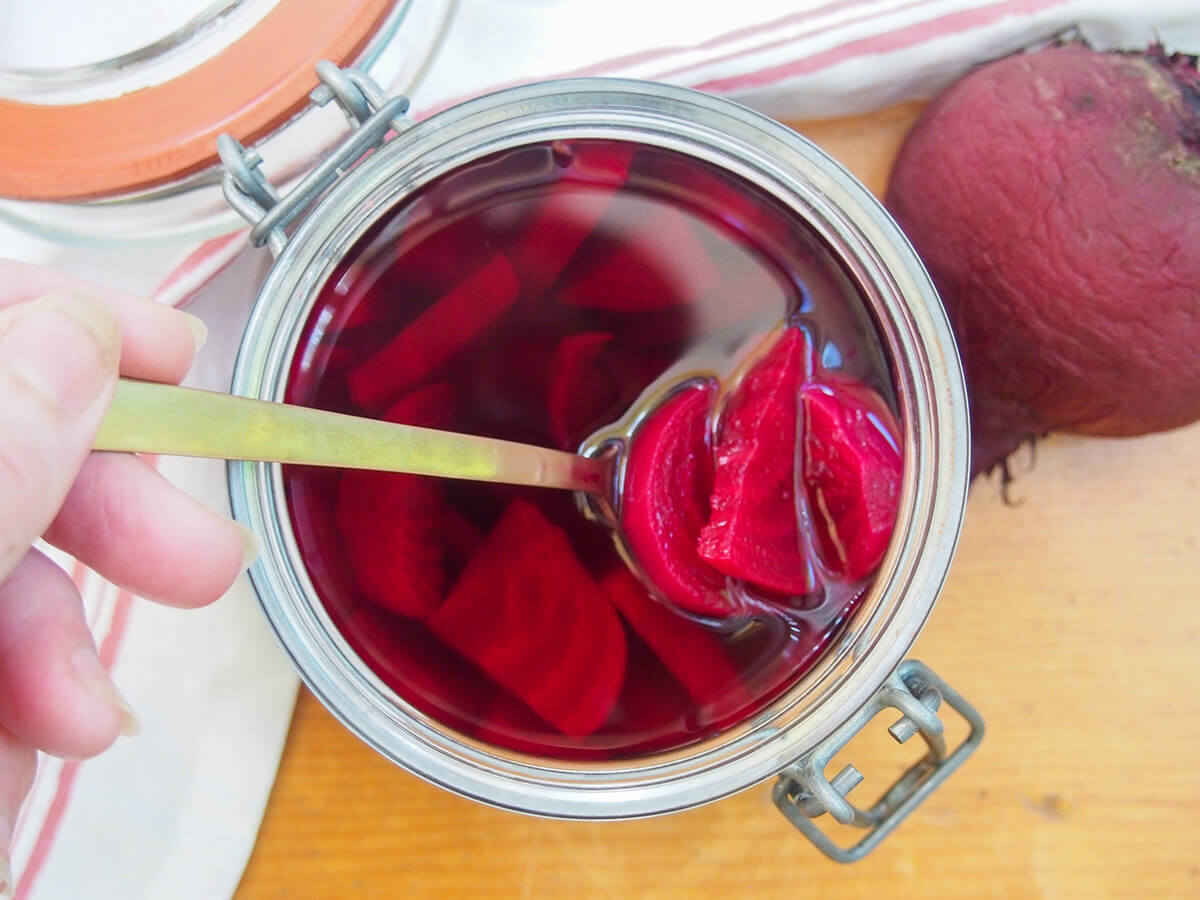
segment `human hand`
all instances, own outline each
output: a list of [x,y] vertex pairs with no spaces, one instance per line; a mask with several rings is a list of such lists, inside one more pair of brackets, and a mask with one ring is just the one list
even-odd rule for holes
[[255,552],[254,536],[175,488],[136,455],[90,452],[95,433],[110,403],[118,374],[174,384],[184,377],[206,332],[197,318],[154,302],[97,288],[36,267],[0,260],[0,896],[12,885],[5,852],[20,805],[31,786],[37,750],[71,759],[95,755],[137,727],[132,713],[103,668],[84,617],[81,596],[70,577],[31,544],[39,537],[79,559],[109,580],[141,596],[177,607],[198,607],[223,595]]

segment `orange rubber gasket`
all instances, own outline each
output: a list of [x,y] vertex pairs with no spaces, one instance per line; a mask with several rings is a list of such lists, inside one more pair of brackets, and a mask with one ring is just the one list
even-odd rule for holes
[[122,194],[175,180],[216,163],[215,137],[227,131],[246,144],[258,139],[300,111],[308,103],[308,93],[316,86],[315,63],[324,58],[343,65],[356,59],[396,0],[283,0],[256,25],[227,49],[175,79],[118,97],[80,104],[49,106],[0,100],[0,195],[18,199],[53,201],[81,200]]

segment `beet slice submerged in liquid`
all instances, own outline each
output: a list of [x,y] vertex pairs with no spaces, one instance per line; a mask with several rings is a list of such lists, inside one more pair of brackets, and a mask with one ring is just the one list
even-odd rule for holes
[[[359,587],[366,598],[381,608],[412,618],[423,619],[440,605],[446,584],[444,547],[447,537],[447,513],[441,481],[423,476],[349,469],[340,475],[335,516]],[[383,418],[395,423],[429,427],[446,427],[453,419],[454,388],[447,384],[432,384],[411,393],[389,408]]]
[[598,417],[613,406],[619,395],[620,387],[616,374],[605,360],[605,352],[614,339],[610,332],[577,332],[561,340],[555,349],[549,365],[548,420],[550,433],[556,445],[563,449],[571,449],[586,435],[589,424],[595,427]]
[[380,607],[411,618],[423,619],[440,605],[445,585],[444,559],[440,541],[441,519],[444,509],[440,486],[430,479],[415,475],[347,470],[342,476],[339,486],[336,517],[358,585],[366,599]]
[[566,150],[561,158],[565,166],[559,181],[547,186],[545,198],[540,202],[520,241],[514,264],[530,295],[540,295],[556,282],[584,243],[588,240],[612,205],[616,194],[627,179],[634,152],[629,145],[609,148],[588,148],[583,151]]
[[696,702],[703,705],[720,699],[722,708],[731,709],[748,703],[750,699],[741,686],[737,671],[719,636],[710,629],[691,620],[649,596],[644,585],[629,570],[617,569],[603,579],[601,585],[624,619]]
[[556,300],[569,306],[610,312],[639,313],[679,306],[708,286],[719,281],[720,276],[688,215],[680,209],[648,203],[625,211],[621,221],[612,216],[603,222],[604,226],[573,261]]
[[444,646],[422,626],[396,617],[382,609],[364,603],[351,614],[348,625],[358,647],[377,661],[376,671],[386,684],[401,693],[419,709],[428,714],[442,717],[455,727],[467,730],[476,722],[499,692],[498,688],[484,681],[450,649]]
[[351,398],[363,409],[374,410],[436,374],[441,367],[483,334],[507,312],[519,295],[520,285],[512,266],[504,256],[498,254],[431,305],[387,344],[349,373],[347,379]]
[[444,603],[427,622],[435,634],[562,732],[571,736],[587,735],[599,727],[612,710],[625,675],[625,637],[613,606],[578,560],[564,533],[527,500],[513,499],[464,570]]

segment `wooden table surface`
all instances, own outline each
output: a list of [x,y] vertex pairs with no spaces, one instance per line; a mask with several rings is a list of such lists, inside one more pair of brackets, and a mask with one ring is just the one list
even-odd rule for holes
[[[302,692],[261,833],[236,896],[239,900],[279,898],[578,897],[1158,897],[1200,895],[1200,426],[1164,435],[1126,440],[1055,438],[1039,445],[1036,459],[1022,458],[1011,505],[1004,505],[995,481],[978,481],[972,488],[962,541],[944,594],[913,652],[973,702],[988,720],[983,747],[868,859],[848,868],[828,862],[775,811],[767,783],[698,810],[630,823],[551,822],[497,811],[451,795],[397,769],[350,735],[306,692]],[[918,110],[908,105],[856,120],[799,126],[880,192],[896,146]],[[847,749],[867,780],[854,795],[863,802],[914,756],[885,737],[886,722]]]

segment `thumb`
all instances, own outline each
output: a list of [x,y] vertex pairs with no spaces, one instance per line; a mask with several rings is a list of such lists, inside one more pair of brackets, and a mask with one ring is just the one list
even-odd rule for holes
[[64,499],[90,449],[96,431],[110,403],[118,369],[120,350],[119,326],[110,312],[99,302],[79,292],[58,292],[0,310],[0,509],[5,512],[0,524],[0,580],[7,576],[27,552],[29,545],[46,530]]

